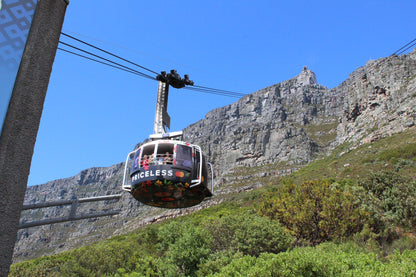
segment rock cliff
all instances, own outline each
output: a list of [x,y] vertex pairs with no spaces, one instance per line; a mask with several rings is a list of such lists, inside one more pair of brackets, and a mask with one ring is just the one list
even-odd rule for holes
[[[207,114],[205,118],[184,129],[185,140],[200,145],[214,166],[217,183],[221,183],[222,176],[230,176],[236,167],[247,167],[284,162],[296,168],[303,166],[318,156],[327,154],[335,147],[348,141],[351,148],[403,130],[416,124],[416,50],[406,55],[388,57],[368,62],[350,74],[348,79],[335,88],[330,89],[318,84],[315,74],[305,66],[299,75],[291,79],[260,90],[245,96],[231,105],[215,109]],[[129,231],[147,223],[193,211],[220,202],[215,198],[196,207],[182,210],[164,210],[142,206],[125,192],[120,202],[108,201],[97,203],[80,205],[80,212],[88,212],[122,207],[123,212],[119,216],[63,223],[20,230],[15,249],[15,261],[46,254],[58,252],[121,233]],[[63,199],[71,199],[75,194],[78,198],[121,193],[123,163],[106,168],[93,168],[85,170],[73,177],[49,182],[45,184],[28,188],[25,203],[35,203]],[[69,211],[63,207],[55,207],[34,211],[26,211],[22,213],[22,221],[61,216]],[[218,193],[226,193],[231,191],[219,188]]]

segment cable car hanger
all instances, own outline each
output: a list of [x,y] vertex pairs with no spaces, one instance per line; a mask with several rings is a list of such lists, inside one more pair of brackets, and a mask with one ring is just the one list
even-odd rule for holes
[[[146,205],[167,208],[181,208],[193,206],[199,204],[207,197],[212,196],[213,180],[213,174],[212,165],[206,161],[200,146],[183,141],[183,131],[167,133],[170,126],[170,117],[167,112],[169,85],[175,88],[182,88],[193,83],[186,74],[183,79],[174,69],[170,73],[162,72],[155,78],[159,81],[154,126],[154,134],[150,135],[150,141],[142,145],[128,154],[126,159],[122,189],[131,193],[134,198]],[[212,176],[209,185],[208,175]]]

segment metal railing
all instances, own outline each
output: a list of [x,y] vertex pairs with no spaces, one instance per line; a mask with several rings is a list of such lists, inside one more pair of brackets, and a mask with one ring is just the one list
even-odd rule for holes
[[22,210],[27,210],[44,208],[56,206],[71,205],[71,208],[68,216],[59,218],[46,219],[37,221],[27,222],[20,223],[18,228],[21,229],[39,226],[44,225],[64,222],[84,219],[101,217],[106,216],[110,216],[119,214],[122,210],[106,211],[95,213],[79,215],[76,215],[78,204],[88,202],[102,201],[109,200],[120,199],[122,195],[118,194],[116,195],[111,195],[78,199],[76,197],[70,200],[63,200],[41,203],[23,205]]

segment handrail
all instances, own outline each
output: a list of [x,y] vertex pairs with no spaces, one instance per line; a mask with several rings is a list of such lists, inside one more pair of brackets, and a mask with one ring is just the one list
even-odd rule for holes
[[71,209],[69,215],[65,217],[48,219],[24,223],[20,223],[18,228],[20,229],[34,227],[44,225],[77,220],[107,216],[110,216],[118,214],[122,211],[121,210],[107,211],[102,212],[93,214],[86,214],[77,216],[76,213],[77,207],[79,203],[92,202],[99,201],[112,200],[116,199],[119,200],[122,196],[122,194],[117,194],[115,195],[109,195],[96,197],[82,198],[74,198],[70,200],[62,200],[43,203],[29,204],[23,205],[22,210],[38,209],[43,208],[57,206],[67,205],[71,205]]
[[82,219],[95,218],[99,217],[110,216],[119,214],[122,210],[114,210],[116,211],[111,211],[94,214],[80,215],[81,216],[69,217],[59,218],[49,219],[24,223],[19,224],[19,229],[23,229],[27,228],[40,226],[45,225],[70,221],[80,220]]
[[126,191],[130,192],[131,190],[131,185],[126,185],[126,179],[127,171],[129,167],[129,159],[131,156],[132,155],[136,153],[138,149],[136,149],[128,154],[126,159],[124,171],[123,177],[122,188],[125,192]]
[[208,162],[207,164],[210,166],[211,178],[211,193],[213,194],[214,178],[213,170],[213,166],[212,164]]
[[196,145],[192,145],[194,146],[192,147],[198,151],[199,151],[199,157],[200,155],[199,164],[198,179],[195,179],[190,182],[195,183],[190,186],[191,187],[193,187],[198,185],[202,183],[202,170],[203,160],[202,151],[200,147],[201,146]]
[[[74,203],[74,199],[69,200],[64,200],[48,202],[43,203],[29,204],[23,205],[22,210],[36,209],[41,208],[57,206],[65,205],[69,205],[73,203]],[[120,194],[116,194],[118,195],[109,195],[96,197],[84,198],[77,199],[78,204],[79,203],[89,202],[100,201],[118,199],[123,195]]]

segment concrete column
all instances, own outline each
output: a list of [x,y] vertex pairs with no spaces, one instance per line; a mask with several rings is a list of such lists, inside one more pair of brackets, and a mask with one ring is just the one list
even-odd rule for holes
[[0,136],[0,276],[7,276],[11,265],[14,246],[16,241],[20,215],[25,195],[32,157],[46,93],[58,43],[68,1],[64,0],[38,0],[36,9],[19,69]]

